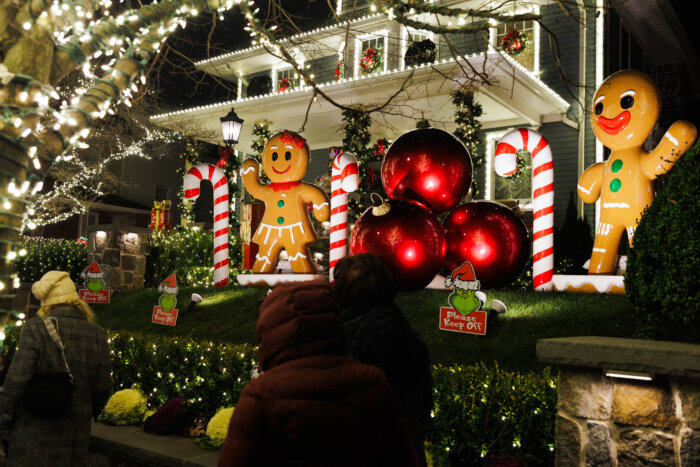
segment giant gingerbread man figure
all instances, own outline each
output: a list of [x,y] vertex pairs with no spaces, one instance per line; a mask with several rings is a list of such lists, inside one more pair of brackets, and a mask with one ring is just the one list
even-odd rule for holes
[[667,131],[659,144],[651,152],[647,152],[642,146],[655,125],[660,113],[660,93],[655,83],[647,74],[634,70],[624,70],[611,75],[601,84],[594,97],[590,117],[594,134],[600,142],[612,151],[608,160],[589,167],[580,177],[577,189],[579,197],[586,203],[595,203],[600,197],[601,209],[588,274],[613,274],[616,266],[618,247],[623,233],[626,229],[631,247],[634,232],[644,210],[654,199],[654,179],[667,172],[694,142],[697,135],[696,126],[686,121],[677,121]]
[[276,264],[280,251],[284,248],[288,254],[293,273],[314,273],[315,269],[310,257],[308,244],[317,238],[310,222],[307,205],[311,202],[314,216],[321,222],[329,219],[330,207],[326,194],[316,186],[301,181],[307,170],[309,162],[309,149],[304,138],[292,132],[286,131],[274,135],[267,143],[262,154],[262,167],[271,182],[267,184],[260,183],[258,176],[258,162],[252,158],[244,161],[241,168],[242,179],[245,187],[253,197],[260,199],[265,202],[265,211],[261,222],[252,239],[260,247],[253,268],[253,273],[270,273]]

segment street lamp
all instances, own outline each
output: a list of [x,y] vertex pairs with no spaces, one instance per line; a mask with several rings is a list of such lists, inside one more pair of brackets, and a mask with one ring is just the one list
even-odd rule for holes
[[220,118],[221,124],[222,125],[223,141],[229,146],[237,144],[244,121],[239,117],[236,114],[233,108],[226,116]]

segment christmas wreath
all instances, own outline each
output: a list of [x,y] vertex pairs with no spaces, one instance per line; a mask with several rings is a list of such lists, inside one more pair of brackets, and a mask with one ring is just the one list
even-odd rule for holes
[[375,49],[368,47],[363,53],[362,59],[360,61],[360,67],[364,75],[368,75],[376,71],[382,64],[382,58],[380,53]]
[[334,80],[338,81],[344,77],[344,68],[343,61],[339,59],[338,63],[335,68],[333,74]]
[[289,78],[285,77],[286,78],[281,79],[279,83],[279,85],[277,91],[279,93],[289,90],[293,89],[293,86]]
[[527,48],[528,43],[528,39],[526,34],[521,32],[516,29],[510,29],[507,33],[503,38],[500,45],[501,49],[509,55],[514,56],[519,54]]

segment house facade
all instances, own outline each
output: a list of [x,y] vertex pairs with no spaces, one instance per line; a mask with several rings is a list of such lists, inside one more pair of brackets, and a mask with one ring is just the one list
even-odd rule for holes
[[[439,35],[400,24],[391,13],[378,12],[370,1],[338,0],[335,13],[341,22],[292,36],[281,42],[316,80],[321,91],[336,103],[366,108],[383,104],[392,95],[391,105],[372,115],[372,140],[383,138],[391,141],[416,126],[417,120],[427,119],[431,126],[451,132],[456,128],[451,93],[467,85],[475,91],[475,100],[483,107],[480,151],[485,155],[485,163],[476,174],[482,199],[516,201],[526,212],[531,210],[530,180],[520,180],[517,185],[496,175],[493,165],[494,148],[503,135],[514,128],[532,128],[547,137],[553,153],[555,202],[554,217],[556,226],[563,222],[570,193],[575,195],[578,176],[590,165],[607,157],[603,146],[595,140],[589,121],[590,99],[606,75],[625,67],[622,59],[613,64],[604,48],[611,39],[605,32],[614,5],[600,0],[581,0],[576,8],[553,1],[522,2],[522,7],[500,12],[507,15],[531,12],[541,15],[541,24],[536,21],[488,21],[486,28],[479,33]],[[237,149],[244,155],[251,147],[253,123],[265,121],[273,132],[285,129],[302,132],[313,152],[306,178],[307,182],[328,171],[329,147],[342,145],[342,110],[314,92],[288,64],[262,46],[256,45],[197,62],[197,68],[236,84],[239,93],[237,99],[153,116],[151,121],[166,128],[196,128],[195,134],[204,140],[219,132],[219,119],[233,107],[245,121]],[[429,39],[435,44],[435,61],[414,66],[406,63],[406,52],[412,44]],[[487,20],[474,17],[450,18],[417,13],[410,17],[419,23],[459,26]],[[500,46],[503,36],[514,30],[527,35],[527,47],[517,55],[506,54]],[[381,58],[380,65],[370,73],[362,71],[361,61],[371,47]],[[578,212],[593,225],[597,215],[596,206],[577,203]],[[445,1],[449,7],[466,9],[484,6],[483,1]],[[660,68],[652,64],[649,71],[653,74]]]

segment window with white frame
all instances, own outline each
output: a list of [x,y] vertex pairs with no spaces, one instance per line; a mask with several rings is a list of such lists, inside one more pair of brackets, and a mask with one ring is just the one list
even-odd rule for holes
[[355,76],[359,76],[361,74],[370,74],[367,72],[363,72],[361,66],[360,67],[361,62],[366,56],[368,49],[374,50],[377,55],[373,60],[378,61],[379,64],[373,72],[378,72],[385,71],[387,66],[386,62],[387,36],[386,31],[381,31],[370,36],[367,36],[357,41],[356,59],[355,68]]
[[[433,33],[428,31],[421,30],[417,30],[412,28],[408,28],[403,30],[403,44],[401,54],[402,65],[405,69],[405,56],[406,52],[412,43],[421,42],[428,39],[435,42]],[[438,50],[436,45],[436,59]]]
[[537,51],[539,48],[539,25],[530,19],[526,21],[512,21],[497,24],[492,30],[492,43],[496,46],[498,50],[501,50],[501,41],[510,31],[515,30],[527,36],[527,45],[523,51],[512,57],[527,69],[531,71],[538,71],[539,67],[539,61],[537,55]]
[[514,200],[526,205],[531,202],[532,191],[532,160],[530,152],[519,150],[516,154],[519,159],[518,166],[521,171],[518,175],[507,178],[499,176],[495,171],[493,160],[496,147],[507,131],[501,132],[494,132],[487,134],[486,173],[486,186],[484,192],[484,198],[492,200]]
[[[286,86],[287,90],[289,89],[298,89],[301,84],[301,79],[298,73],[292,68],[287,68],[283,69],[278,69],[274,70],[273,89],[276,91],[282,91],[283,84],[290,83]],[[286,82],[283,80],[287,80]]]

